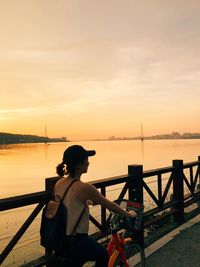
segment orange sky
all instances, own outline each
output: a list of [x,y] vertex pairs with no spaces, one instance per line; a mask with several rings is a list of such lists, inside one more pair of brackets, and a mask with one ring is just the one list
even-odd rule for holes
[[200,132],[199,120],[200,110],[199,100],[200,96],[200,63],[199,59],[200,45],[200,1],[172,0],[167,1],[153,0],[69,0],[1,0],[0,8],[0,131],[5,132],[44,135],[44,127],[47,126],[49,137],[56,137],[65,136],[71,139],[105,138],[112,135],[119,136],[138,136],[140,132],[140,126],[143,122],[144,135],[168,133],[173,131],[186,132]]

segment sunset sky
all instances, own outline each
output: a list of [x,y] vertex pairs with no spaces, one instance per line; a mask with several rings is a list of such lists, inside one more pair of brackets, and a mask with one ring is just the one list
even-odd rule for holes
[[181,133],[188,132],[200,132],[200,0],[194,0],[35,0],[0,0],[0,132],[44,135],[44,128],[46,124],[49,137],[58,137],[65,136],[71,140],[101,138],[106,138],[112,135],[119,136],[140,136],[140,124],[144,126],[144,135],[162,134],[177,131]]

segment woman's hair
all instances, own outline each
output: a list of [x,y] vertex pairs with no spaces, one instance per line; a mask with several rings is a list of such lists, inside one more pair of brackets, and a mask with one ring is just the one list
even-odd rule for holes
[[73,178],[75,176],[76,166],[78,164],[83,163],[86,158],[85,159],[77,161],[78,162],[72,162],[67,164],[63,162],[59,164],[56,168],[57,174],[62,177],[65,175],[70,174],[71,177]]
[[61,163],[58,165],[57,164],[56,170],[57,174],[62,177],[66,174],[67,174],[66,170],[66,166],[63,162]]

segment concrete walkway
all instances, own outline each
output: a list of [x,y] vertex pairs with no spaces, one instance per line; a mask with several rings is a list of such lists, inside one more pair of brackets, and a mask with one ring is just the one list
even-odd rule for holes
[[200,267],[200,214],[194,218],[181,226],[156,242],[147,248],[145,249],[146,261],[146,267]]

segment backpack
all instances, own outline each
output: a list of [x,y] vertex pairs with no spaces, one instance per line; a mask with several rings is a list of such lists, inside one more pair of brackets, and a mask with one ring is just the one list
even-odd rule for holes
[[[72,185],[74,182],[79,181],[76,179],[71,182],[65,191],[62,198],[57,201],[53,200],[50,200],[45,207],[42,212],[40,231],[40,244],[44,247],[58,254],[63,251],[65,244],[66,233],[67,213],[66,209],[63,203],[63,201],[69,189]],[[79,223],[82,216],[85,210],[85,205],[84,208],[74,228],[73,232],[74,232]]]

